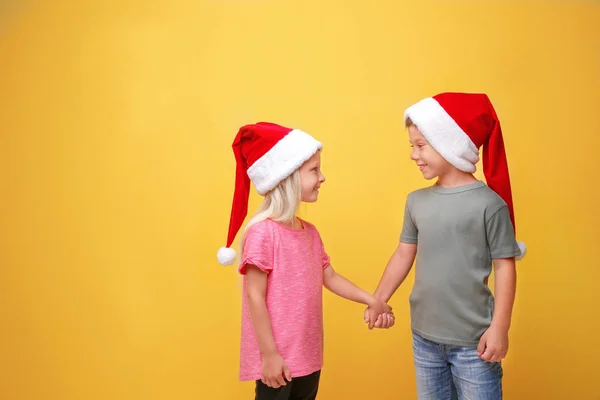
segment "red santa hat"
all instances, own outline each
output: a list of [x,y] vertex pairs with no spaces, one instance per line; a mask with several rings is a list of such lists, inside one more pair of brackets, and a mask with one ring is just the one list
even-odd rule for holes
[[[479,148],[483,147],[483,170],[488,186],[498,194],[507,204],[510,212],[511,221],[516,231],[509,171],[500,123],[490,99],[485,94],[465,93],[442,93],[432,97],[426,98],[411,106],[405,112],[404,117],[405,121],[409,118],[438,153],[459,170],[472,173],[476,170],[475,165],[479,160]],[[517,259],[524,258],[526,251],[526,245],[522,242],[518,242],[521,252]]]
[[265,195],[295,171],[306,161],[322,148],[322,144],[311,136],[301,130],[288,128],[270,122],[258,122],[260,123],[246,125],[240,128],[235,138],[232,146],[236,161],[236,171],[235,186],[226,247],[220,248],[217,255],[218,260],[221,265],[231,265],[235,261],[236,252],[230,247],[234,240],[247,215],[251,180],[260,195]]

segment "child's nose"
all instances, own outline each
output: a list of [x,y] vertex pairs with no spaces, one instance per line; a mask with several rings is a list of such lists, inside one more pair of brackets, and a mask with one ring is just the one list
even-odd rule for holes
[[414,149],[411,153],[410,158],[414,161],[418,160],[418,157],[416,149]]
[[319,179],[321,183],[325,182],[326,178],[325,177],[321,172],[320,174],[320,179]]

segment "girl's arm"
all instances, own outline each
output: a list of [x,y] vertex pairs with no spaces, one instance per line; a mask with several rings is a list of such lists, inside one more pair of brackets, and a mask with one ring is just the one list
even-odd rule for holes
[[385,302],[388,302],[392,296],[405,279],[413,265],[417,250],[417,244],[412,244],[400,242],[398,246],[392,255],[385,269],[378,286],[375,292],[375,296]]
[[291,378],[289,369],[280,355],[276,346],[271,326],[271,323],[266,304],[267,274],[254,265],[247,265],[246,270],[246,281],[247,303],[252,323],[262,356],[263,360],[262,375],[262,382],[271,387],[276,387],[285,386],[284,375],[289,382]]
[[[339,296],[349,300],[368,305],[369,307],[375,315],[375,319],[377,315],[391,312],[391,307],[384,302],[360,288],[336,272],[333,267],[330,265],[323,270],[323,285],[329,290]],[[374,319],[368,328],[372,328],[375,321]]]

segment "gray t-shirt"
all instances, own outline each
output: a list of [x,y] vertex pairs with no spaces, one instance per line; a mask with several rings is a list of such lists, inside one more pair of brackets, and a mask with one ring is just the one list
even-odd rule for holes
[[494,299],[487,282],[492,269],[492,259],[513,257],[522,254],[516,241],[508,207],[502,198],[482,181],[453,188],[444,188],[436,185],[410,193],[407,199],[403,227],[400,241],[408,243],[417,243],[415,282],[410,298],[412,328],[414,332],[437,343],[470,347],[476,347],[481,336],[490,325],[493,312]]

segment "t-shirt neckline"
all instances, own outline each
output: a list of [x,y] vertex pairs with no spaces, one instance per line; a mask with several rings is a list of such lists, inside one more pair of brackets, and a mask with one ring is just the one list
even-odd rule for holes
[[299,229],[287,226],[277,221],[275,221],[269,218],[268,220],[276,225],[281,228],[287,231],[301,233],[306,232],[307,228],[307,226],[306,222],[302,219],[297,217],[301,223],[303,228]]
[[431,187],[434,192],[442,194],[451,194],[463,192],[483,187],[485,184],[483,181],[479,180],[476,182],[464,185],[453,187],[443,187],[435,184]]

